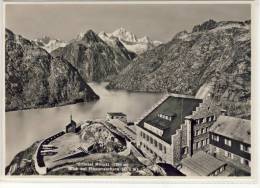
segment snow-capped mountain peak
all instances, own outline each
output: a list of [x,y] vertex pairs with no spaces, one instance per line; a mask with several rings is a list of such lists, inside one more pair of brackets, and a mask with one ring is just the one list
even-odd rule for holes
[[128,31],[124,28],[120,27],[122,28],[120,28],[116,30],[112,33],[111,34],[112,36],[117,37],[121,40],[124,40],[130,42],[137,42],[137,37],[133,33]]
[[151,41],[149,37],[148,36],[144,36],[144,37],[138,39],[138,42],[149,43],[151,43]]
[[153,41],[147,36],[145,36],[141,38],[137,38],[137,36],[131,32],[126,30],[126,29],[121,27],[121,28],[118,29],[111,33],[107,33],[103,31],[98,34],[101,39],[111,46],[112,46],[115,44],[115,40],[119,40],[125,47],[127,50],[133,52],[137,54],[140,54],[161,44],[161,42],[159,41]]
[[38,39],[33,40],[37,45],[49,52],[50,52],[60,47],[65,47],[67,44],[67,42],[62,41],[59,39],[51,39],[50,37],[46,36],[43,37]]

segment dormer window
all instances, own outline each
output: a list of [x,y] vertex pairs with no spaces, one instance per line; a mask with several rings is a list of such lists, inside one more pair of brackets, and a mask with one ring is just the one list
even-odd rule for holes
[[157,115],[159,116],[157,117],[159,117],[166,120],[170,121],[174,120],[172,119],[177,115],[175,114],[165,114],[161,113]]

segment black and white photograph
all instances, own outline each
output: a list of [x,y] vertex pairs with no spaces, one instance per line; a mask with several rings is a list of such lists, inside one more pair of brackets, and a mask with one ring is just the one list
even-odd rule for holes
[[3,143],[4,177],[37,177],[43,179],[50,177],[82,178],[97,177],[120,178],[136,176],[146,178],[161,177],[190,179],[194,177],[205,178],[251,178],[254,171],[254,150],[256,142],[252,138],[255,125],[251,123],[252,116],[251,59],[252,1],[231,3],[207,1],[200,3],[146,1],[130,2],[83,2],[79,3],[66,1],[57,3],[39,2],[6,1],[3,5],[4,12],[3,45],[3,82],[4,92],[3,129],[4,139]]

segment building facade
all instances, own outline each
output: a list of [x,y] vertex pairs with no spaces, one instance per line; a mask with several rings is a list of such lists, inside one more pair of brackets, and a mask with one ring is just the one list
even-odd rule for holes
[[187,145],[187,127],[184,122],[186,116],[190,115],[199,105],[202,101],[201,99],[197,99],[193,97],[182,95],[173,95],[173,94],[166,97],[150,110],[147,114],[136,123],[136,141],[137,147],[139,147],[147,157],[157,162],[161,162],[170,164],[174,166],[178,165],[181,159],[182,159],[186,156],[188,152]]
[[183,158],[190,157],[198,151],[202,151],[209,152],[209,132],[210,128],[217,118],[220,112],[219,108],[211,108],[210,103],[190,96],[170,94],[151,109],[136,123],[136,141],[137,147],[139,147],[147,157],[157,162],[162,162],[170,164],[174,166],[178,166]]

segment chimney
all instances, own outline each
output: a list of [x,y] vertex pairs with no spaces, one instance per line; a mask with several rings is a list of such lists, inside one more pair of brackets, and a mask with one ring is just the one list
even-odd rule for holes
[[192,118],[191,118],[187,116],[185,118],[185,124],[187,127],[187,139],[186,137],[187,141],[188,151],[188,156],[190,156],[191,157],[193,153],[193,140],[192,136],[193,132],[192,134],[193,130],[192,123]]

